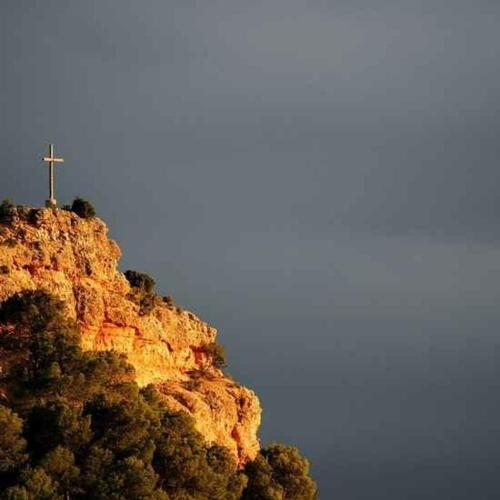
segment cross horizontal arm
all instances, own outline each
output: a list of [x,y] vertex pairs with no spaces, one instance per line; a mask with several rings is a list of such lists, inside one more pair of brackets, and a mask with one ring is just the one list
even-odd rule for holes
[[55,158],[45,157],[44,156],[43,161],[48,162],[63,163],[64,161],[64,159],[60,158]]

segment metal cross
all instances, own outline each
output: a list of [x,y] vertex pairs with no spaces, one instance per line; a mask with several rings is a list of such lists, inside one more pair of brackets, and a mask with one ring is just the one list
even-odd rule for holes
[[49,198],[46,202],[46,205],[50,207],[54,207],[58,204],[54,196],[54,167],[56,163],[63,163],[65,159],[61,158],[54,157],[54,145],[49,143],[49,155],[43,158],[43,161],[48,163],[49,167]]

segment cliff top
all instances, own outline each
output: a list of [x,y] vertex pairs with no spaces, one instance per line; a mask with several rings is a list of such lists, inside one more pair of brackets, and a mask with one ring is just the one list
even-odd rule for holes
[[126,354],[136,371],[136,378],[139,385],[155,384],[173,409],[187,411],[194,417],[198,429],[209,442],[215,442],[229,448],[241,463],[254,458],[260,447],[257,436],[261,411],[258,399],[254,392],[238,384],[221,371],[216,340],[217,331],[194,314],[133,285],[118,268],[121,252],[117,244],[109,238],[107,225],[96,217],[83,218],[70,210],[48,208],[12,207],[0,212],[0,301],[22,290],[43,289],[60,298],[66,303],[69,315],[77,320],[81,328],[84,348],[90,350],[112,349]]

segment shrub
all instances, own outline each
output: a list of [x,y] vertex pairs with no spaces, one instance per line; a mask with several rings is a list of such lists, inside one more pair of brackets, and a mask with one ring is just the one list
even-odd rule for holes
[[59,446],[49,452],[43,459],[40,464],[44,471],[58,486],[61,493],[63,493],[64,498],[71,498],[79,492],[78,481],[80,470],[75,465],[75,456],[69,449]]
[[173,297],[170,295],[169,295],[162,298],[164,304],[169,308],[174,308],[175,306]]
[[73,202],[71,206],[71,211],[77,214],[80,218],[87,219],[92,218],[96,216],[96,211],[92,204],[87,200],[77,197]]
[[0,346],[4,359],[9,360],[9,369],[0,379],[8,393],[19,401],[24,400],[21,406],[37,402],[39,398],[55,398],[67,389],[72,390],[75,381],[63,376],[63,372],[68,370],[79,361],[81,354],[79,345],[80,333],[75,322],[66,318],[64,303],[41,291],[30,291],[11,296],[0,305],[0,331],[8,326],[9,335],[0,335]]
[[63,446],[75,452],[79,452],[88,445],[92,437],[90,417],[83,415],[81,408],[71,405],[70,401],[60,399],[55,402],[43,402],[33,407],[25,419],[26,425],[25,435],[28,442],[28,449],[32,457],[38,459],[57,446]]
[[40,466],[35,468],[27,468],[23,470],[19,477],[19,483],[5,491],[4,498],[8,500],[63,500],[63,495],[57,495],[58,483],[53,481]]
[[0,474],[16,469],[25,461],[28,456],[24,454],[26,443],[22,436],[23,421],[13,412],[7,407],[0,405]]
[[0,205],[0,223],[7,223],[11,222],[13,216],[15,211],[15,206],[10,199],[4,199],[2,203]]
[[225,351],[222,345],[216,342],[211,342],[213,343],[207,344],[204,348],[204,353],[211,357],[213,365],[217,368],[221,369],[227,366],[226,359]]
[[155,286],[156,284],[153,278],[146,274],[131,270],[125,271],[125,276],[129,282],[132,288],[128,298],[139,305],[139,314],[144,315],[149,314],[160,300],[160,299],[155,292]]
[[6,265],[0,265],[0,274],[9,274],[10,271],[8,266]]
[[156,284],[153,278],[145,273],[143,273],[131,270],[127,270],[124,274],[127,279],[132,287],[135,288],[140,289],[148,293],[153,293]]
[[316,484],[309,474],[309,462],[300,453],[297,448],[278,444],[274,444],[261,450],[255,460],[246,465],[245,472],[248,477],[248,483],[242,498],[246,500],[254,499],[259,500],[292,499],[301,500],[313,500],[317,498],[318,493]]
[[240,498],[242,490],[246,482],[244,477],[236,472],[236,463],[227,450],[214,446],[207,448],[200,433],[195,430],[192,418],[184,413],[175,413],[167,411],[163,415],[160,435],[156,441],[156,447],[153,460],[153,466],[159,475],[162,488],[173,498],[184,498],[220,500],[235,500]]

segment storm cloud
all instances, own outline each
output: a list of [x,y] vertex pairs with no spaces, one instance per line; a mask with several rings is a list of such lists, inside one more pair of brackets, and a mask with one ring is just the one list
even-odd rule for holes
[[500,168],[500,3],[487,0],[356,0],[352,1],[240,0],[88,0],[3,0],[0,7],[1,197],[11,197],[18,203],[41,205],[46,198],[46,170],[39,160],[50,140],[67,161],[57,172],[57,196],[62,204],[79,194],[92,200],[124,252],[122,266],[154,274],[160,289],[216,326],[229,353],[230,372],[257,391],[263,401],[263,443],[276,439],[297,444],[310,459],[323,499],[494,499],[500,489],[500,338],[500,224]]

